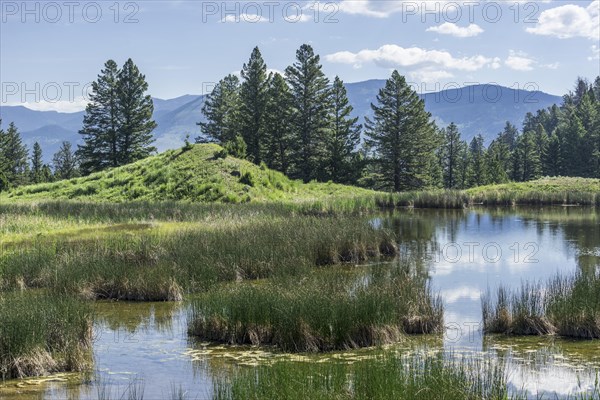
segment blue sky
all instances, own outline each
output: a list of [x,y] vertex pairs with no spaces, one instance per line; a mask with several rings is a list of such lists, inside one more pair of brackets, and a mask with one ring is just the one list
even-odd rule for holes
[[96,77],[105,61],[110,58],[121,64],[130,56],[146,75],[152,96],[164,98],[207,92],[222,76],[239,70],[255,45],[259,46],[270,69],[281,71],[294,61],[295,51],[303,43],[310,43],[321,56],[324,72],[331,77],[338,75],[346,82],[388,77],[392,69],[397,69],[424,92],[474,83],[498,83],[506,86],[540,90],[560,95],[571,89],[577,76],[592,78],[600,74],[600,1],[467,1],[345,0],[319,3],[312,2],[132,1],[84,1],[28,2],[0,0],[0,60],[1,102],[5,104],[24,104],[30,108],[75,111],[84,108],[83,88]]

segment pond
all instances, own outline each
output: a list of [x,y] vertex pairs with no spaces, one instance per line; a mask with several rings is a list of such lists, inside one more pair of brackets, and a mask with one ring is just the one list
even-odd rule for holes
[[[447,210],[404,210],[372,218],[371,223],[400,233],[400,259],[410,260],[417,273],[426,274],[434,291],[440,293],[444,303],[444,334],[439,337],[415,337],[391,348],[408,353],[415,348],[444,353],[449,357],[472,356],[496,360],[505,368],[509,388],[516,393],[524,391],[532,398],[545,394],[553,398],[593,390],[600,362],[600,341],[578,341],[547,337],[508,337],[500,335],[483,335],[481,327],[481,296],[489,290],[493,292],[500,284],[509,288],[519,288],[523,282],[543,282],[560,272],[564,274],[595,270],[600,263],[600,223],[596,209],[577,207],[544,207],[534,208]],[[145,398],[178,398],[179,391],[193,399],[212,398],[212,378],[236,363],[250,366],[275,357],[291,363],[350,358],[373,351],[369,349],[320,355],[287,355],[268,348],[229,347],[200,342],[186,336],[188,303],[151,303],[97,302],[94,329],[94,371],[88,375],[64,374],[44,378],[5,382],[0,388],[0,398],[21,399],[40,396],[44,398],[127,398],[142,390]]]

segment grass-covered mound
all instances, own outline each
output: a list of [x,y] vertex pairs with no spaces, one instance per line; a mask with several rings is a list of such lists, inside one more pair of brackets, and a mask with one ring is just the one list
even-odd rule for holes
[[73,371],[81,371],[88,367],[91,359],[92,321],[91,308],[86,304],[70,297],[28,292],[20,293],[0,293],[0,378],[7,379],[44,375],[52,372]]
[[137,200],[158,201],[177,200],[203,202],[215,202],[236,203],[254,201],[279,201],[308,200],[326,198],[333,195],[340,196],[366,195],[375,192],[331,183],[304,183],[291,180],[283,174],[225,154],[220,146],[213,144],[193,145],[189,150],[180,149],[168,151],[125,166],[104,171],[80,178],[17,188],[3,196],[7,199],[21,200],[36,199],[73,199],[118,202]]
[[323,271],[301,279],[232,285],[211,290],[194,301],[190,314],[189,333],[202,339],[232,344],[275,345],[286,351],[299,352],[313,352],[374,346],[397,342],[405,334],[423,334],[436,333],[442,331],[443,317],[441,299],[430,292],[425,280],[408,272],[408,268],[376,266],[368,274],[342,273],[338,270],[327,272]]

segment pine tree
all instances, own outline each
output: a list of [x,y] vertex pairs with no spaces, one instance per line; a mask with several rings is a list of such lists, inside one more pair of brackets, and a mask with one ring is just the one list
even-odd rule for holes
[[557,134],[561,139],[561,147],[560,161],[562,168],[561,175],[568,176],[582,176],[582,173],[586,166],[586,162],[581,157],[582,152],[585,151],[583,144],[583,140],[586,132],[578,116],[576,115],[575,108],[568,105],[563,114],[563,119],[557,128]]
[[19,131],[12,121],[6,131],[0,130],[0,160],[3,160],[4,166],[2,176],[3,174],[4,186],[9,187],[13,187],[25,184],[29,181],[28,151],[26,147],[23,143]]
[[597,102],[600,102],[600,76],[597,76],[595,80],[593,85],[592,86],[592,91]]
[[72,150],[72,146],[70,142],[64,141],[61,145],[60,149],[54,154],[53,158],[53,162],[54,174],[57,179],[70,179],[75,177],[79,175],[77,159],[75,154]]
[[358,178],[359,174],[358,153],[357,149],[360,142],[360,134],[362,126],[358,124],[358,117],[352,117],[351,115],[353,108],[349,103],[343,81],[336,75],[330,94],[331,114],[330,116],[331,126],[328,132],[326,143],[327,147],[327,152],[322,170],[325,175],[322,180],[330,180],[340,183],[354,183]]
[[31,169],[30,173],[31,173],[30,181],[33,183],[39,183],[44,182],[43,177],[43,165],[44,167],[42,156],[42,149],[38,142],[35,142],[33,146],[33,152],[31,158]]
[[494,140],[487,149],[486,156],[487,182],[490,184],[504,183],[508,181],[508,172],[511,156],[511,155],[507,145],[502,141],[498,140]]
[[464,141],[460,141],[458,149],[458,156],[456,187],[458,189],[465,189],[469,187],[470,156],[468,149],[468,144]]
[[292,118],[292,128],[295,146],[293,154],[293,167],[291,173],[293,177],[299,178],[307,182],[318,177],[318,167],[322,164],[325,136],[330,124],[328,118],[329,81],[321,70],[320,57],[314,53],[313,49],[310,45],[304,44],[296,51],[296,62],[291,66],[287,67],[285,73],[287,81],[291,89],[293,107],[295,111]]
[[265,143],[264,132],[265,114],[266,114],[268,82],[267,75],[267,67],[257,46],[252,51],[248,64],[244,64],[241,73],[243,80],[240,90],[240,125],[241,133],[247,145],[248,158],[256,164],[260,164],[264,150]]
[[396,191],[416,190],[432,185],[431,168],[435,159],[435,150],[438,145],[435,124],[430,120],[431,115],[425,111],[424,102],[397,71],[393,71],[392,75],[386,82],[385,87],[380,90],[377,99],[378,105],[371,104],[374,113],[373,120],[366,118],[366,134],[368,138],[367,142],[373,148],[375,155],[375,161],[380,169],[382,179],[381,186],[388,189]]
[[208,95],[202,108],[202,112],[207,122],[198,122],[203,135],[196,138],[196,143],[200,143],[208,141],[217,143],[223,145],[230,141],[234,141],[239,132],[239,79],[234,75],[230,74],[220,81],[216,85],[212,92]]
[[457,126],[452,122],[448,127],[443,130],[444,138],[444,144],[442,154],[442,161],[444,180],[444,188],[457,188],[459,184],[458,176],[459,154],[461,146],[461,136]]
[[0,192],[1,192],[9,188],[8,175],[7,177],[8,169],[8,161],[5,156],[4,152],[5,144],[6,137],[5,132],[2,128],[2,119],[0,119]]
[[523,181],[527,181],[539,178],[541,174],[542,165],[541,164],[540,154],[538,150],[535,136],[535,132],[529,131],[521,135],[518,141],[517,147],[515,151],[517,153],[517,157],[519,164],[519,170],[521,174],[518,180]]
[[562,152],[561,149],[560,140],[556,133],[549,136],[546,153],[543,155],[543,159],[542,161],[544,174],[550,176],[558,176],[562,173],[561,156]]
[[481,133],[472,139],[469,146],[470,161],[469,182],[469,186],[481,186],[487,184],[487,171],[485,159],[486,154],[484,144],[484,140]]
[[291,119],[293,114],[291,93],[287,84],[282,75],[275,73],[269,78],[269,87],[267,93],[268,102],[266,107],[269,111],[265,116],[264,126],[265,132],[265,162],[271,168],[287,174],[290,164],[290,160],[293,142]]
[[498,140],[502,141],[507,145],[509,150],[513,151],[516,146],[518,135],[518,129],[514,125],[507,121],[505,125],[504,130],[498,136]]
[[79,146],[78,156],[81,160],[81,167],[84,173],[89,173],[99,171],[109,167],[118,167],[120,162],[119,149],[120,111],[119,98],[119,84],[118,79],[119,71],[117,65],[112,59],[106,62],[97,80],[92,83],[92,92],[90,96],[90,102],[87,106],[82,128],[79,132],[84,138],[84,144]]
[[118,74],[118,91],[119,123],[117,139],[118,151],[118,165],[124,165],[147,157],[157,149],[151,145],[154,141],[152,134],[157,125],[152,119],[154,109],[152,97],[144,94],[149,89],[145,77],[131,59],[128,59]]

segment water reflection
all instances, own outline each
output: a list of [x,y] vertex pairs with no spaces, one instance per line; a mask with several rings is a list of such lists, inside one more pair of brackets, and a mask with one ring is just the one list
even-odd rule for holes
[[[484,336],[481,330],[481,294],[500,285],[516,288],[524,281],[545,281],[559,272],[569,274],[579,270],[589,273],[597,269],[600,263],[600,219],[595,209],[583,208],[544,207],[535,209],[407,210],[380,216],[371,220],[374,226],[392,230],[400,235],[401,259],[393,262],[400,266],[410,265],[416,272],[428,278],[433,289],[439,292],[444,301],[446,330],[443,336],[415,338],[388,349],[406,354],[425,348],[454,356],[471,355],[493,359],[505,365],[509,384],[514,392],[525,390],[532,398],[546,392],[561,396],[590,389],[595,386],[600,362],[600,341],[574,341],[555,338]],[[97,373],[83,376],[76,374],[60,375],[43,382],[33,380],[8,383],[0,391],[0,397],[12,399],[30,398],[33,393],[48,398],[101,398],[98,381],[114,395],[126,392],[131,382],[142,382],[145,398],[170,398],[174,388],[182,388],[193,399],[210,398],[213,377],[227,372],[232,365],[253,365],[275,359],[284,362],[312,362],[332,360],[353,360],[370,354],[369,349],[312,356],[291,356],[269,349],[217,346],[188,339],[186,332],[186,304],[99,302],[96,306],[94,357]]]
[[485,338],[481,329],[481,294],[488,290],[494,290],[500,285],[510,288],[519,288],[524,281],[544,282],[558,273],[571,274],[581,269],[582,273],[596,271],[600,261],[600,226],[596,210],[588,208],[547,207],[535,209],[490,209],[450,211],[413,210],[403,215],[393,214],[380,224],[400,232],[406,257],[421,260],[423,272],[430,277],[432,288],[439,291],[444,301],[446,330],[444,336],[444,349],[449,354],[482,353],[490,357],[497,357],[506,363],[507,377],[511,389],[516,392],[525,391],[531,396],[551,393],[560,396],[570,393],[591,390],[596,386],[600,352],[600,346],[594,341],[583,343],[555,339],[549,347],[547,339],[533,338]]

